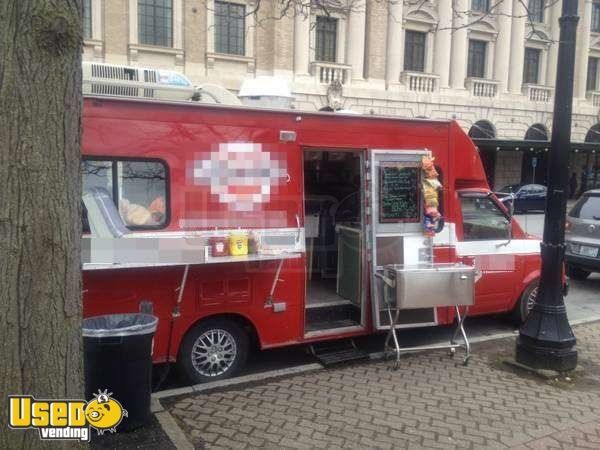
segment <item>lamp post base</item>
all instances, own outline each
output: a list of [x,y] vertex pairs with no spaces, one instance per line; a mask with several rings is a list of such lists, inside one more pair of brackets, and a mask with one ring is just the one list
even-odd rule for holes
[[564,372],[574,370],[577,365],[577,351],[572,349],[558,349],[536,345],[530,345],[523,342],[523,339],[519,338],[516,345],[516,360],[518,363],[533,369],[553,370],[559,372]]
[[536,304],[520,330],[516,345],[516,353],[515,358],[517,362],[533,369],[547,369],[562,372],[572,370],[577,366],[577,352],[574,348],[576,343],[576,339],[568,321],[564,304],[559,306],[552,306]]

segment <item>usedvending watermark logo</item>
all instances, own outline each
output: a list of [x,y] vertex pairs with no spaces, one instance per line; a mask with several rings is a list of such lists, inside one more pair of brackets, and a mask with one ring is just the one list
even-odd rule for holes
[[127,417],[127,412],[117,400],[111,397],[112,393],[99,390],[94,399],[88,402],[80,400],[38,400],[31,396],[21,395],[9,396],[9,427],[16,430],[21,429],[38,429],[41,440],[74,440],[89,441],[91,437],[90,428],[94,428],[98,434],[102,434],[106,431],[115,432],[123,417]]

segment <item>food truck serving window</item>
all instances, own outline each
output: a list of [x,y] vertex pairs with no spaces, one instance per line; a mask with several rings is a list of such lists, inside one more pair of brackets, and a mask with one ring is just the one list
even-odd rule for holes
[[[84,190],[95,187],[105,189],[113,200],[126,226],[131,229],[158,229],[166,227],[169,215],[168,194],[168,173],[166,165],[163,161],[138,159],[134,160],[98,160],[84,159],[82,163],[82,181]],[[88,231],[86,227],[86,221],[84,216],[84,231]]]
[[398,162],[382,162],[379,168],[379,223],[408,222],[419,222],[421,209],[420,202],[421,193],[419,188],[420,184],[420,166]]

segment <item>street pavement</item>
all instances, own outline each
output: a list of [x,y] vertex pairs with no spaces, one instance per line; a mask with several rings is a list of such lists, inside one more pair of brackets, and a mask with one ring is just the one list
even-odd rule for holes
[[505,364],[514,353],[514,337],[475,344],[468,367],[461,364],[462,358],[450,358],[445,351],[423,352],[403,357],[398,371],[391,370],[391,363],[381,360],[342,366],[289,377],[163,399],[162,404],[170,412],[189,441],[197,448],[502,448],[600,448],[600,321],[574,327],[578,338],[579,366],[570,376],[545,379]]

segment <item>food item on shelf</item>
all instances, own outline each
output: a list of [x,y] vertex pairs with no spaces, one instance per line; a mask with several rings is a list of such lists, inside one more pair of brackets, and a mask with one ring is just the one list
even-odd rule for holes
[[248,238],[247,234],[241,233],[234,233],[229,235],[229,247],[230,255],[235,256],[248,255]]
[[214,236],[209,239],[210,251],[211,256],[215,257],[228,256],[229,254],[229,241],[227,237],[223,236]]

